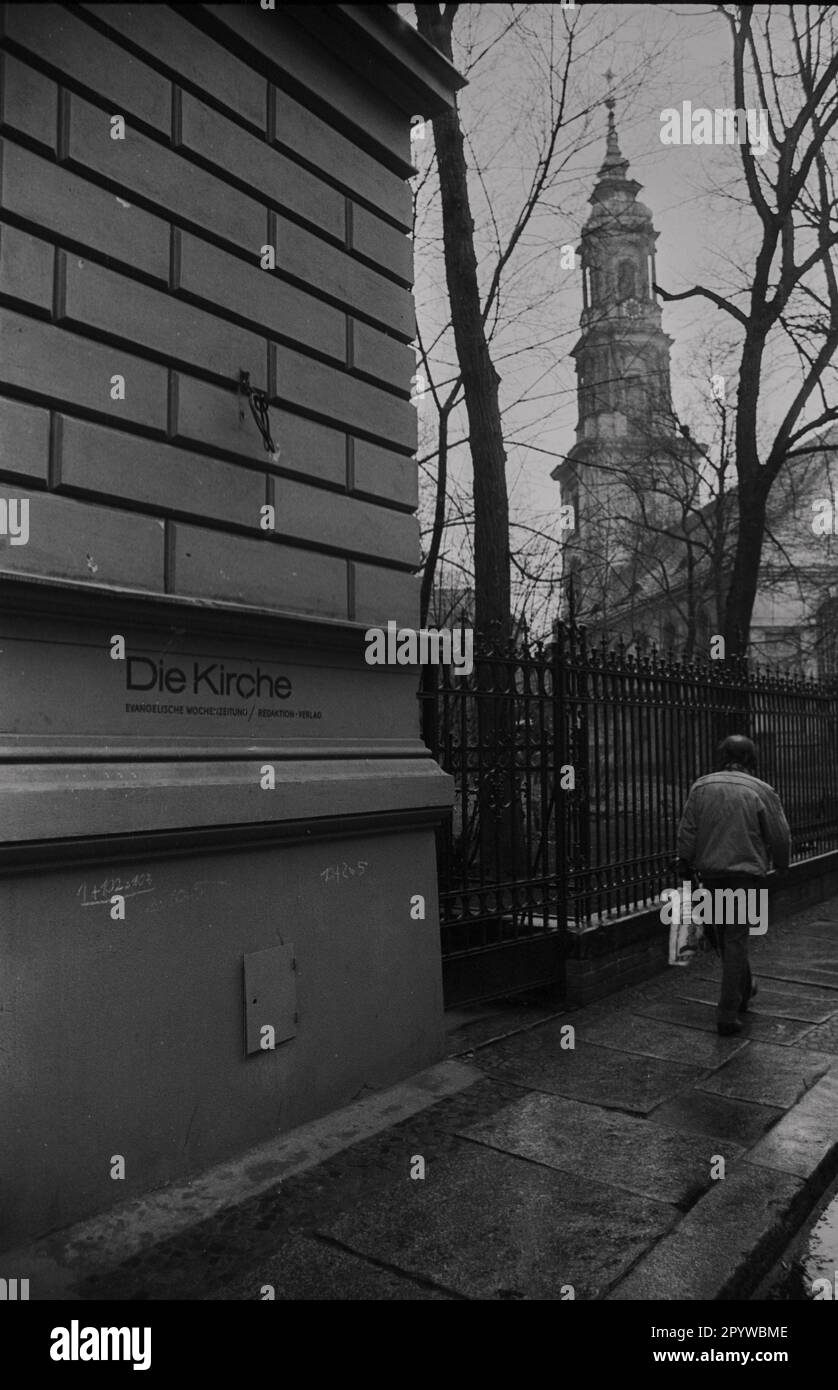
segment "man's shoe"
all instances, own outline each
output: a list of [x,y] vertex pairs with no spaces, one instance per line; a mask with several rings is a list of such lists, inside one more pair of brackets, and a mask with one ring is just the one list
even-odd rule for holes
[[717,1030],[720,1036],[726,1037],[738,1035],[743,1031],[743,1024],[738,1020],[728,1024],[719,1024]]

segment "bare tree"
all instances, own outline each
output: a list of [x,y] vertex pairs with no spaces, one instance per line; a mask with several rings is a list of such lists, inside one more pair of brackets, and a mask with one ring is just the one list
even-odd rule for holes
[[[453,25],[457,15],[459,66],[469,78],[490,53],[505,73],[525,71],[529,80],[517,93],[494,103],[488,134],[478,102],[477,120],[465,128],[458,111],[434,121],[435,164],[426,167],[415,190],[417,239],[423,232],[422,211],[430,224],[430,239],[437,236],[436,218],[427,214],[429,182],[439,172],[448,319],[419,341],[422,368],[435,410],[435,438],[423,437],[419,462],[423,475],[434,485],[432,515],[424,535],[422,615],[429,613],[439,563],[450,563],[455,545],[462,561],[473,567],[477,627],[512,633],[523,626],[548,631],[547,604],[557,603],[562,556],[558,511],[535,515],[524,506],[520,520],[510,516],[510,489],[518,450],[531,466],[557,457],[555,451],[539,444],[539,420],[547,434],[551,415],[567,396],[566,387],[556,387],[556,358],[567,353],[578,330],[574,316],[562,324],[557,298],[571,282],[576,270],[572,245],[559,246],[556,227],[559,210],[568,219],[568,236],[576,238],[565,195],[571,161],[603,138],[599,123],[590,121],[597,104],[592,92],[591,58],[620,29],[620,12],[584,16],[558,6],[416,6],[420,31],[452,55]],[[450,466],[454,451],[470,449],[474,483],[467,496]],[[640,88],[647,52],[637,52],[635,66],[620,82],[626,96]],[[500,174],[511,147],[521,150],[520,178],[512,188],[507,174]],[[538,402],[537,412],[522,430],[518,406]],[[484,423],[490,417],[494,427],[487,447]],[[443,178],[443,165],[454,163],[454,177]],[[464,355],[472,365],[469,386],[463,368]],[[504,577],[502,599],[497,595],[498,568]],[[498,376],[504,375],[504,402],[498,396]],[[500,622],[500,603],[505,604],[505,625]],[[513,393],[521,377],[524,383],[516,399]],[[459,408],[464,398],[467,428]],[[480,90],[496,91],[482,79]],[[482,219],[474,226],[476,202]]]
[[[757,96],[767,117],[772,156],[761,163],[749,142],[739,145],[748,198],[759,222],[755,267],[737,294],[722,294],[701,284],[677,295],[657,287],[664,300],[705,297],[737,323],[741,337],[735,434],[738,516],[736,547],[725,604],[724,633],[728,655],[745,654],[759,579],[769,493],[783,466],[807,453],[807,440],[816,429],[838,418],[838,406],[828,404],[827,390],[838,340],[838,287],[834,251],[838,241],[838,212],[833,171],[838,110],[838,59],[835,10],[829,6],[723,6],[718,7],[731,29],[733,87],[736,109],[746,110],[746,87]],[[791,345],[796,376],[780,420],[765,439],[772,351],[777,337]]]
[[[510,617],[509,520],[505,451],[498,394],[500,378],[491,359],[480,298],[463,134],[456,106],[432,118],[442,206],[445,265],[453,329],[468,421],[474,480],[475,625],[480,636],[506,636]],[[459,4],[416,4],[418,30],[453,63],[452,28]],[[444,486],[449,411],[440,410],[440,467]]]

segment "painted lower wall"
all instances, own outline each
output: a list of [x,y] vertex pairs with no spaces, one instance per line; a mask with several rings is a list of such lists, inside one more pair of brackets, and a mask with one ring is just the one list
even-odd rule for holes
[[[432,830],[417,829],[163,858],[126,855],[110,863],[11,876],[0,882],[0,953],[4,962],[0,992],[3,1140],[0,1150],[3,1247],[60,1227],[220,1160],[433,1063],[442,1055],[442,1005]],[[295,964],[276,1004],[266,999],[264,1018],[293,1029],[295,1036],[245,1056],[243,958],[291,945]],[[410,884],[431,892],[424,921],[411,919],[404,896]],[[111,921],[110,891],[123,886],[127,919]],[[111,1177],[119,1154],[124,1160],[124,1179]]]

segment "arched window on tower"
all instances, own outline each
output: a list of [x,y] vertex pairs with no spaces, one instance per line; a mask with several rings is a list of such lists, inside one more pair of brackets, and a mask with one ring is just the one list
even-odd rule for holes
[[634,263],[628,260],[624,260],[619,263],[617,282],[617,297],[619,301],[637,297],[636,284],[636,271]]

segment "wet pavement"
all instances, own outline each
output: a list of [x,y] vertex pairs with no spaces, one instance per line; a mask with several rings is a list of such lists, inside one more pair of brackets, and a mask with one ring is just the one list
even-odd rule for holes
[[807,1301],[825,1301],[838,1299],[838,1181],[830,1187],[807,1222],[789,1245],[756,1292],[755,1300]]
[[[324,1158],[256,1192],[231,1192],[220,1208],[149,1240],[121,1259],[118,1240],[97,1244],[89,1224],[38,1243],[32,1254],[64,1268],[67,1298],[278,1300],[748,1299],[838,1173],[838,897],[781,922],[751,941],[752,964],[761,989],[741,1036],[721,1039],[715,1031],[716,959],[711,953],[583,1009],[562,1011],[534,998],[449,1016],[449,1046],[460,1070],[444,1095],[431,1092],[425,1106],[336,1149],[323,1141]],[[788,1270],[780,1266],[766,1299],[795,1296],[777,1292]],[[333,1117],[340,1133],[346,1130],[350,1107]],[[132,1226],[144,1219],[140,1202]]]

